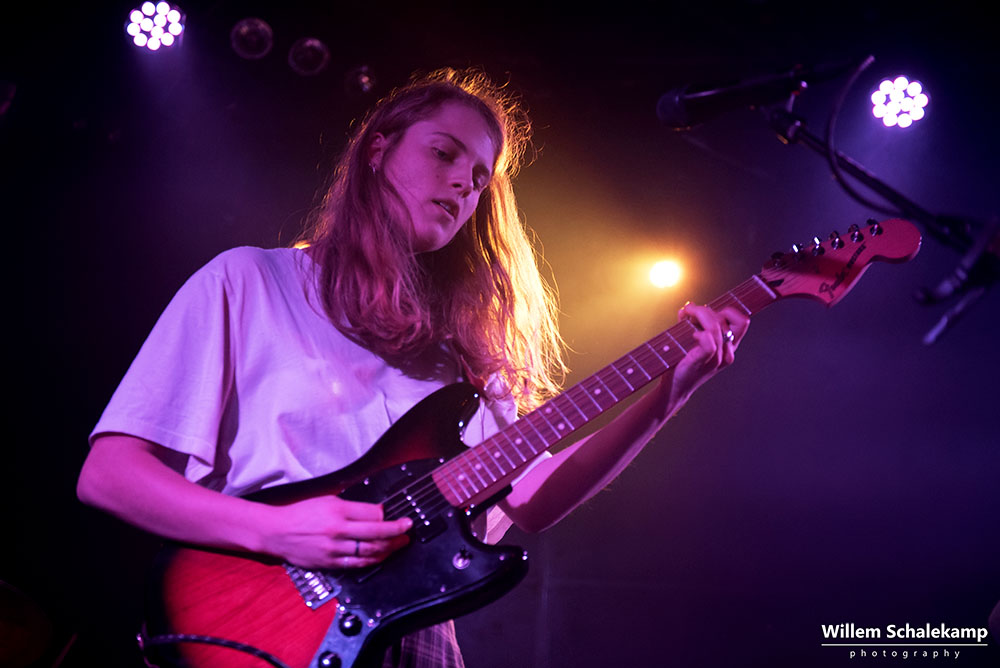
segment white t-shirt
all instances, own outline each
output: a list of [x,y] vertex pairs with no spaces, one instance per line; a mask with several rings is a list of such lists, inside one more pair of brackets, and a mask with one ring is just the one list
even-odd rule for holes
[[[317,298],[311,258],[301,250],[241,247],[220,254],[188,280],[166,308],[117,389],[90,437],[113,431],[136,436],[189,456],[184,474],[188,480],[228,494],[243,495],[270,486],[307,479],[341,469],[364,454],[387,428],[420,400],[442,386],[462,380],[458,358],[445,346],[409,363],[404,371],[349,340],[330,323]],[[517,407],[510,399],[485,401],[464,431],[464,441],[472,446],[515,419]],[[492,531],[500,518],[493,516],[489,525]]]

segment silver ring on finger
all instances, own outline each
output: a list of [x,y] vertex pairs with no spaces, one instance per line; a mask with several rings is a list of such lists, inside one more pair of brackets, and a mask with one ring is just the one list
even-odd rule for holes
[[360,540],[356,539],[355,542],[355,547],[354,556],[356,557],[360,557]]
[[726,331],[724,335],[726,339],[730,344],[734,343],[735,337],[733,332],[731,329]]

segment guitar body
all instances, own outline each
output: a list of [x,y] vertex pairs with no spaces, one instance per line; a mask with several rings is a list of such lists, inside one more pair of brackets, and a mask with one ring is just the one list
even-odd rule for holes
[[416,516],[425,518],[410,531],[411,543],[378,566],[362,570],[310,571],[259,556],[171,545],[160,554],[151,588],[146,644],[156,659],[199,668],[253,668],[276,664],[250,654],[247,646],[271,655],[291,668],[334,666],[361,668],[381,665],[385,650],[402,635],[481,607],[512,589],[527,573],[527,560],[521,548],[484,545],[470,529],[471,514],[450,505],[435,489],[428,491],[429,472],[467,449],[460,439],[461,429],[479,406],[479,396],[470,385],[457,384],[440,389],[413,408],[388,430],[365,456],[345,469],[319,478],[267,489],[246,498],[280,506],[327,493],[371,503],[409,497],[409,486],[420,486],[423,501]]

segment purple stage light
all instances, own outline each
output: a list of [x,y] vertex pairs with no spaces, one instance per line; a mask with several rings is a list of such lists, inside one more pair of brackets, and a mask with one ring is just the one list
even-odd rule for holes
[[163,47],[170,47],[176,43],[184,30],[185,18],[180,8],[167,2],[145,2],[137,9],[131,11],[125,29],[134,44],[138,47],[156,51]]
[[878,89],[871,94],[872,110],[873,116],[882,120],[883,124],[887,127],[897,126],[903,128],[908,127],[925,116],[925,109],[929,102],[928,96],[923,90],[922,84],[917,81],[911,81],[904,76],[899,76],[892,80],[886,79],[880,83]]

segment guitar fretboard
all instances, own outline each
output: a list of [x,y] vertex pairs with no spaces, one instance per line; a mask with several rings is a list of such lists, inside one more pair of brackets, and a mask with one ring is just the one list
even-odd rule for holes
[[[443,464],[432,473],[435,485],[455,508],[466,505],[476,498],[487,498],[497,492],[508,480],[543,452],[672,368],[697,344],[695,324],[683,321],[656,336],[537,408],[482,443]],[[750,316],[776,300],[777,296],[759,276],[754,276],[709,304],[715,311],[732,306]]]

